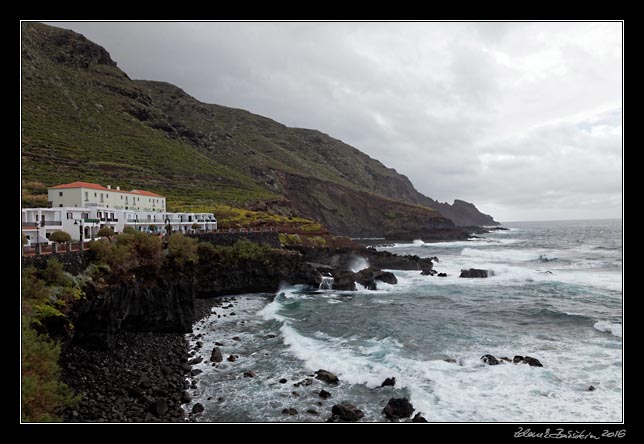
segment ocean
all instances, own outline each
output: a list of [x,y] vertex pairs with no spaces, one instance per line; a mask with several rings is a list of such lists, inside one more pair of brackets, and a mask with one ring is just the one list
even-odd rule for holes
[[[284,284],[276,295],[254,294],[236,296],[231,304],[213,308],[214,314],[196,324],[190,342],[202,341],[204,361],[193,367],[200,369],[191,405],[200,402],[205,408],[198,421],[236,422],[327,421],[333,405],[347,400],[365,413],[361,421],[385,421],[382,410],[390,398],[406,397],[429,422],[619,422],[623,420],[623,253],[621,220],[504,223],[508,231],[496,231],[468,241],[425,244],[421,241],[385,246],[377,249],[440,259],[433,268],[448,277],[424,276],[418,271],[393,271],[399,280],[396,286],[379,282],[377,291],[361,289],[355,292],[311,289]],[[530,356],[539,360],[544,367],[507,363],[489,366],[479,359],[486,354],[499,357]],[[317,369],[332,371],[341,379],[338,386],[329,386],[313,377]],[[460,270],[471,268],[491,270],[491,277],[475,279],[459,278]],[[219,342],[225,360],[215,366],[208,360],[215,342]],[[380,387],[385,378],[396,377],[395,387]],[[323,388],[333,396],[325,401],[318,394]],[[243,373],[253,370],[253,378]],[[225,359],[235,355],[234,363]]]

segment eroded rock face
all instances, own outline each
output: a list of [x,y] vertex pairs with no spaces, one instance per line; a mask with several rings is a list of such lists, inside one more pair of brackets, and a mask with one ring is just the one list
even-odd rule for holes
[[347,291],[356,291],[356,286],[354,280],[354,273],[347,271],[334,271],[332,274],[334,279],[333,282],[332,287],[334,290]]

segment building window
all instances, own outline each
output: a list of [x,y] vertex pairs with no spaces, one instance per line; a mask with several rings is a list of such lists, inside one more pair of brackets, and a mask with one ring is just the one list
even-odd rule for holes
[[97,197],[97,193],[95,191],[94,196],[95,197]]
[[85,201],[86,201],[90,200],[88,198],[88,193],[86,190],[85,195]]
[[73,213],[69,212],[67,214],[67,218],[68,220],[73,219]]
[[39,220],[39,216],[37,213],[35,216],[35,220],[38,221]]
[[59,196],[63,196],[63,192],[59,192]]
[[59,204],[59,207],[63,207],[63,204]]

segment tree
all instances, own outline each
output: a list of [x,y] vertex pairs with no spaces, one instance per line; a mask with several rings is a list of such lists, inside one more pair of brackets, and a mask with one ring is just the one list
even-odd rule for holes
[[61,244],[71,241],[72,239],[71,235],[69,233],[62,231],[57,231],[52,233],[51,234],[49,238],[49,239],[54,242]]
[[107,237],[110,241],[111,239],[111,237],[115,234],[112,228],[107,226],[103,226],[98,232],[97,235],[100,237]]
[[28,241],[27,237],[23,234],[21,232],[21,239],[22,245],[26,245],[28,242]]

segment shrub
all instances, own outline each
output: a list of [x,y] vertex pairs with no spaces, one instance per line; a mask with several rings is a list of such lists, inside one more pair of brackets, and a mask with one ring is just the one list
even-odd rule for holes
[[136,230],[132,227],[128,227],[130,226],[123,228],[123,233],[126,234],[132,234],[136,232]]
[[62,244],[71,241],[72,239],[71,235],[69,233],[62,231],[56,231],[52,233],[51,234],[49,238],[51,241],[56,242]]
[[200,228],[200,224],[196,223],[193,223],[192,225],[192,229],[195,230],[199,229]]
[[112,228],[107,226],[103,226],[98,232],[97,235],[100,237],[106,237],[111,240],[111,237],[115,234]]
[[28,241],[27,237],[23,234],[21,232],[21,242],[23,246],[27,244],[28,242]]
[[71,276],[64,271],[63,264],[56,258],[53,257],[48,260],[46,268],[40,272],[40,275],[44,280],[47,285],[69,286],[73,285],[73,280]]
[[168,237],[167,256],[170,263],[181,267],[189,263],[193,263],[197,262],[199,257],[198,252],[198,244],[196,239],[187,237],[180,233],[174,233]]
[[21,404],[22,408],[21,417],[23,422],[47,422],[60,421],[63,410],[76,404],[81,398],[74,395],[70,388],[59,380],[60,370],[58,363],[60,351],[60,346],[44,336],[38,335],[36,331],[29,327],[29,319],[23,315],[22,326],[22,342],[21,369],[22,373],[21,386]]

